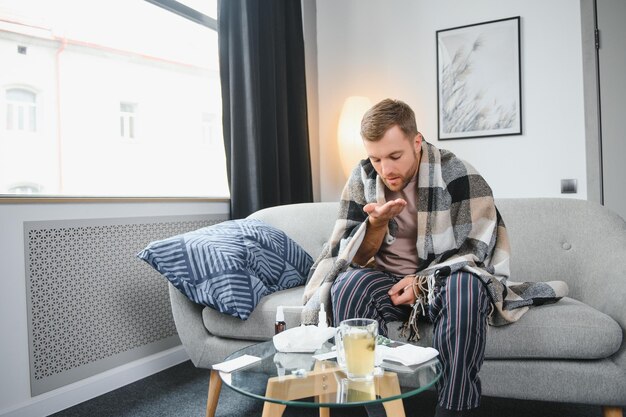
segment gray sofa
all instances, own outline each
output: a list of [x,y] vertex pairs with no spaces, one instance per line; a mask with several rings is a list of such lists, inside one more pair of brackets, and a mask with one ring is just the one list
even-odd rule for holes
[[[490,327],[487,339],[486,359],[480,373],[484,395],[511,398],[601,405],[606,417],[622,416],[622,407],[626,406],[626,346],[623,339],[626,320],[626,224],[621,218],[598,204],[580,200],[579,199],[503,199],[496,202],[507,226],[512,246],[511,279],[515,281],[530,281],[565,280],[569,286],[569,296],[555,304],[533,307],[517,323],[501,327]],[[197,367],[208,368],[239,348],[273,337],[276,306],[300,306],[303,287],[278,292],[263,298],[246,322],[195,304],[170,285],[172,310],[179,335],[192,361]],[[315,258],[319,253],[333,226],[338,207],[338,203],[309,203],[275,207],[259,211],[250,216],[262,220],[283,230]],[[299,325],[299,310],[286,308],[285,313],[288,328]],[[422,339],[419,344],[430,344],[432,333],[425,322],[420,329]],[[391,339],[400,339],[396,323],[389,328]]]

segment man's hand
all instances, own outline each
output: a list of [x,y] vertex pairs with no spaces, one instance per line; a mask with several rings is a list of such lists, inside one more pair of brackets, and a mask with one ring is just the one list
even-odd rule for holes
[[364,206],[363,210],[369,215],[368,220],[369,224],[364,238],[362,243],[354,257],[353,262],[358,265],[365,265],[379,250],[387,230],[388,223],[391,219],[402,211],[407,204],[405,200],[401,199],[397,199],[384,203],[386,204],[370,203]]
[[415,279],[415,276],[406,276],[394,285],[392,287],[388,292],[391,300],[394,305],[408,304],[410,305],[414,303],[416,299],[412,286]]
[[363,209],[369,216],[369,223],[376,228],[386,226],[390,220],[401,212],[408,203],[403,199],[399,198],[387,202],[383,204],[373,203],[366,204]]

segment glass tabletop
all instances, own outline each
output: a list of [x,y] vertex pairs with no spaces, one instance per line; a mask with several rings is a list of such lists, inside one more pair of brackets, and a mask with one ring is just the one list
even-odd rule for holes
[[437,359],[409,367],[393,362],[383,362],[371,381],[351,381],[335,360],[316,360],[313,355],[332,351],[333,344],[325,343],[321,349],[313,353],[287,353],[277,352],[271,340],[249,346],[231,354],[226,360],[232,359],[245,355],[260,357],[261,361],[230,373],[220,372],[222,381],[237,392],[265,401],[285,405],[305,407],[346,407],[384,402],[387,408],[390,402],[415,395],[433,386],[441,375],[441,365]]

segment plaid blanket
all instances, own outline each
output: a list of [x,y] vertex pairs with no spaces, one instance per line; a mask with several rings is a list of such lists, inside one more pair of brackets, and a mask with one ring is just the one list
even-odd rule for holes
[[[424,289],[414,306],[414,312],[419,313],[417,306],[425,314],[425,307],[433,300],[436,272],[445,271],[446,275],[461,270],[473,273],[481,279],[488,291],[492,304],[489,322],[493,325],[500,325],[517,321],[533,305],[554,302],[567,294],[567,285],[562,281],[517,283],[509,280],[510,245],[505,225],[495,205],[490,187],[474,168],[450,152],[423,141],[422,156],[418,173],[417,238],[418,267],[415,273]],[[330,237],[310,271],[303,298],[302,323],[316,324],[321,302],[327,306],[326,311],[331,311],[330,289],[335,278],[349,267],[366,233],[368,222],[363,206],[372,202],[385,203],[384,184],[367,158],[359,163],[351,175],[342,193],[338,217]],[[397,226],[392,219],[385,240],[393,242]],[[412,314],[410,320],[415,326],[418,314]]]

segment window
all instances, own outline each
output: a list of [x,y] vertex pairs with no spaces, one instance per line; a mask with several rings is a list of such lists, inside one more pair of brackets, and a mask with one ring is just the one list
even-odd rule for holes
[[[229,197],[221,122],[221,97],[218,59],[217,24],[217,0],[130,0],[107,2],[64,0],[0,0],[0,48],[2,67],[8,69],[0,72],[0,196],[30,193],[34,195],[120,197]],[[36,133],[37,140],[20,140],[26,133]],[[19,47],[28,45],[26,55]],[[22,187],[15,184],[37,184]]]
[[121,134],[122,138],[132,139],[136,137],[135,135],[136,113],[137,105],[132,103],[128,103],[122,102],[120,105],[120,112]]
[[6,129],[12,131],[17,131],[36,132],[37,125],[36,120],[36,94],[28,90],[20,88],[12,88],[6,90]]

